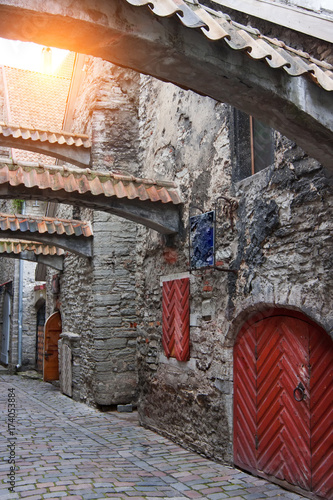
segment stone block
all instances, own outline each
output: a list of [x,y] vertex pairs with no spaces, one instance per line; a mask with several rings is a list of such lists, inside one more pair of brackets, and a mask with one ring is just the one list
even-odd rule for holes
[[133,407],[132,404],[127,404],[125,405],[117,405],[117,411],[121,413],[127,412],[131,412],[133,411]]
[[114,327],[118,327],[122,325],[122,318],[118,317],[114,317],[98,318],[99,317],[95,318],[95,325],[98,327],[110,328]]
[[202,318],[207,321],[212,319],[214,317],[215,313],[215,306],[214,302],[210,299],[207,299],[202,301]]
[[94,344],[95,348],[95,349],[100,350],[112,351],[115,349],[121,349],[126,347],[128,343],[127,339],[125,338],[117,337],[115,338],[111,338],[107,340],[104,341],[100,340],[95,340]]

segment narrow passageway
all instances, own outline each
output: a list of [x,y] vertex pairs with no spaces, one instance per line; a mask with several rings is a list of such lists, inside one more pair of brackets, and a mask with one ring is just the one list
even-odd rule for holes
[[[237,500],[282,499],[296,500],[304,497],[284,490],[264,480],[253,477],[238,470],[216,463],[184,449],[167,439],[139,426],[134,414],[104,413],[62,395],[54,386],[37,380],[8,375],[2,372],[0,376],[1,440],[1,449],[3,460],[0,466],[1,481],[0,496],[2,500],[20,498],[28,500],[55,498],[76,500],[110,498],[139,500],[147,498],[200,499],[218,500],[223,499]],[[13,472],[11,460],[15,460],[18,469]],[[10,484],[12,480],[14,492],[8,490]]]

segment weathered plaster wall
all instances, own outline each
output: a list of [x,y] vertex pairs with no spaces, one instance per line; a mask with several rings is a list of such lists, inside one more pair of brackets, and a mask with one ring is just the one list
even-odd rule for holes
[[23,261],[23,309],[22,332],[22,369],[35,369],[36,355],[36,310],[34,306],[34,288],[37,283],[35,281],[35,272],[36,264],[28,261]]
[[[13,280],[15,265],[15,259],[3,258],[3,256],[0,260],[0,285],[7,282]],[[2,343],[2,335],[3,313],[3,289],[0,298],[0,322],[1,330],[0,347]],[[6,212],[7,202],[3,200],[0,200],[0,212]],[[12,310],[11,321],[11,331],[13,331],[14,324],[13,312]],[[9,348],[12,350],[15,346],[13,345]],[[14,291],[14,285],[13,288]]]
[[[23,275],[22,279],[23,291],[22,349],[22,369],[35,369],[36,347],[36,312],[34,301],[34,286],[40,283],[35,281],[35,272],[36,264],[28,261],[23,261]],[[13,280],[12,312],[11,317],[11,338],[10,365],[10,369],[14,370],[18,362],[18,317],[19,299],[18,295],[19,281],[19,261],[15,259],[2,257],[0,265],[1,284],[9,280]],[[45,203],[39,201],[38,203],[29,201],[25,205],[25,212],[32,215],[42,215],[45,208]],[[10,200],[2,201],[0,211],[6,213],[17,212],[17,205]],[[10,154],[10,150],[7,148],[4,153]]]
[[332,304],[331,219],[333,196],[322,168],[292,143],[276,134],[275,165],[239,183],[231,183],[234,160],[232,146],[232,114],[229,107],[144,77],[142,87],[140,107],[143,164],[148,174],[176,179],[181,187],[185,202],[183,220],[186,227],[190,203],[207,210],[213,209],[219,194],[238,198],[239,206],[234,232],[230,226],[230,222],[220,210],[217,228],[217,258],[224,266],[238,269],[238,275],[211,270],[193,272],[191,276],[191,358],[185,364],[166,358],[161,345],[162,323],[160,278],[186,272],[188,268],[188,241],[186,233],[168,242],[152,231],[140,229],[144,237],[138,249],[137,283],[139,296],[138,308],[141,312],[138,334],[138,360],[140,399],[140,419],[143,424],[170,436],[177,441],[226,462],[232,462],[233,346],[240,325],[254,311],[279,306],[304,312],[332,334],[333,326]]
[[[36,365],[36,347],[37,311],[35,305],[35,300],[34,287],[42,282],[36,282],[35,279],[36,264],[28,261],[23,261],[23,309],[22,332],[22,369],[35,369]],[[26,201],[25,204],[25,213],[36,216],[44,214],[46,203],[44,202]],[[14,307],[18,307],[17,303]]]

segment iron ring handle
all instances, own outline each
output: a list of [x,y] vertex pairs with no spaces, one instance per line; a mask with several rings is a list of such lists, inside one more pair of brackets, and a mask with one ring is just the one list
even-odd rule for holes
[[[295,388],[293,392],[294,398],[297,402],[300,402],[305,399],[306,395],[305,394],[305,388],[301,382],[300,382],[296,388]],[[299,391],[301,395],[301,396],[299,399],[297,396],[297,391]]]

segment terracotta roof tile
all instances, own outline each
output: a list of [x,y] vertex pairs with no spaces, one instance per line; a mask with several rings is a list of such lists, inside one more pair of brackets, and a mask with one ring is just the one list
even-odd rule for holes
[[[66,64],[67,68],[59,74],[48,74],[4,66],[3,74],[5,79],[8,96],[7,104],[9,108],[7,115],[7,120],[21,128],[34,129],[54,130],[61,131],[62,127],[70,85],[73,68],[75,53],[68,56]],[[50,160],[48,156],[32,152],[14,149],[15,159],[19,161],[37,161],[51,163],[55,163],[55,160]]]
[[6,137],[21,138],[25,140],[29,140],[43,142],[48,142],[52,144],[57,143],[61,145],[66,144],[70,146],[87,149],[91,148],[91,143],[87,135],[79,134],[72,134],[61,131],[51,131],[40,129],[30,129],[26,127],[22,127],[15,125],[10,125],[0,122],[0,135]]
[[75,59],[75,52],[69,52],[65,58],[56,71],[56,75],[59,77],[63,77],[71,79],[72,77],[73,70]]
[[4,253],[11,254],[9,253],[19,254],[24,251],[33,252],[37,255],[64,255],[64,250],[55,246],[47,245],[41,243],[21,240],[14,240],[16,241],[8,240],[0,240],[0,253]]
[[24,126],[32,129],[61,130],[70,84],[70,79],[16,68],[4,67],[7,85],[10,110],[10,121],[20,126]]
[[200,28],[206,37],[212,40],[223,40],[231,49],[246,52],[250,58],[262,60],[272,68],[282,69],[292,76],[300,76],[305,75],[312,79],[315,83],[327,91],[333,91],[333,67],[325,62],[316,60],[306,53],[288,47],[281,41],[267,37],[261,34],[259,30],[240,25],[232,21],[229,16],[201,5],[197,0],[126,0],[130,4],[136,6],[148,6],[156,16],[177,16],[183,25],[190,28]]
[[63,190],[69,193],[74,192],[82,194],[88,193],[93,195],[97,195],[101,194],[107,197],[137,199],[141,201],[150,200],[154,202],[177,204],[183,203],[175,183],[166,181],[157,181],[150,179],[142,179],[129,175],[124,175],[117,173],[91,171],[90,169],[85,169],[50,166],[40,164],[24,162],[16,164],[5,159],[0,159],[0,184],[4,184],[8,183],[13,186],[17,186],[21,184],[27,187],[37,186],[41,189],[50,189],[54,191]]
[[17,215],[0,213],[0,233],[6,230],[27,232],[28,231],[32,233],[37,232],[41,234],[44,233],[62,235],[62,234],[89,237],[93,235],[93,234],[90,222],[52,218],[48,217],[29,215]]

